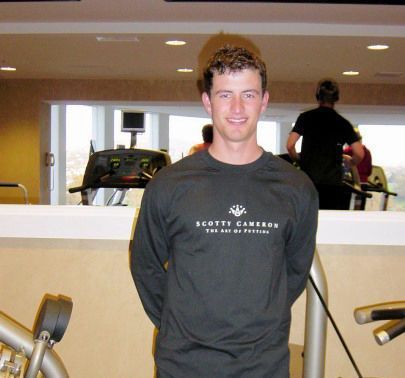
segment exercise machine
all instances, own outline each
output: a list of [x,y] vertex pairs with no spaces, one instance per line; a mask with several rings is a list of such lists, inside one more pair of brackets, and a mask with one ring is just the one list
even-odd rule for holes
[[[383,195],[380,204],[379,210],[386,211],[388,206],[388,201],[390,196],[397,196],[397,193],[388,190],[388,181],[385,174],[384,169],[380,166],[372,165],[372,171],[368,179],[368,183],[362,183],[361,187],[363,191],[370,192],[380,193]],[[362,209],[364,210],[365,206],[365,202]]]
[[12,182],[0,182],[0,187],[17,188],[21,190],[23,194],[24,198],[24,202],[25,204],[29,204],[28,199],[28,192],[26,188],[23,184]]
[[[366,199],[372,197],[372,194],[365,190],[361,185],[359,176],[357,168],[354,166],[349,169],[342,168],[343,173],[342,184],[338,186],[339,190],[339,194],[342,199],[341,201],[343,205],[343,210],[362,210],[362,204],[365,203]],[[288,153],[278,155],[279,157],[293,165],[298,169],[300,169],[299,164],[291,159]]]
[[317,251],[315,251],[314,257],[311,268],[308,282],[306,288],[306,307],[305,328],[303,360],[303,378],[324,378],[325,370],[326,344],[327,326],[327,314],[325,311],[325,305],[327,308],[328,296],[328,290],[326,276]]
[[351,363],[359,378],[363,378],[357,365],[331,313],[328,307],[328,290],[326,277],[317,251],[315,251],[314,257],[309,276],[309,279],[306,288],[306,309],[303,363],[303,378],[325,378],[325,372],[326,347],[327,327],[327,322],[330,321]]
[[384,345],[405,332],[405,301],[400,301],[396,302],[389,302],[366,306],[355,309],[354,314],[355,319],[358,324],[364,324],[376,321],[390,320],[380,327],[374,330],[374,335],[376,342],[380,345]]
[[69,378],[68,373],[62,361],[52,348],[57,342],[61,341],[69,322],[72,310],[73,304],[71,300],[63,296],[54,297],[56,296],[45,295],[39,310],[32,333],[18,323],[3,313],[0,313],[0,377],[5,378],[34,378],[38,377],[55,378]]
[[[328,307],[328,290],[326,276],[324,271],[317,251],[315,251],[314,259],[311,268],[309,278],[306,289],[306,307],[305,334],[303,360],[303,378],[325,378],[325,372],[326,342],[327,328],[327,322],[330,321],[356,373],[358,378],[364,378],[349,349]],[[373,331],[376,342],[380,345],[384,345],[405,332],[405,301],[396,301],[377,304],[360,307],[354,310],[354,318],[358,324],[364,324],[376,321],[389,320],[385,323]]]
[[344,170],[343,184],[348,192],[348,209],[355,210],[364,210],[365,206],[366,199],[372,197],[372,194],[365,190],[361,184],[360,177],[356,166],[353,166],[348,169]]
[[69,193],[81,192],[81,201],[82,205],[92,205],[99,188],[111,188],[115,191],[108,200],[106,205],[122,205],[123,200],[127,191],[132,188],[145,188],[148,183],[159,170],[171,163],[170,156],[164,151],[132,148],[130,149],[113,149],[94,152],[89,158],[81,186],[70,188]]

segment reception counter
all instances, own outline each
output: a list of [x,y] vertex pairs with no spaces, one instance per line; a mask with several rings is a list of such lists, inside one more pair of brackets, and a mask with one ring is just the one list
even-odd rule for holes
[[[99,378],[124,377],[151,378],[154,373],[152,353],[154,328],[144,313],[129,271],[129,246],[136,216],[136,208],[123,207],[46,206],[36,205],[0,205],[0,253],[2,272],[0,276],[1,311],[29,328],[33,325],[38,307],[44,294],[62,294],[73,299],[73,313],[65,336],[55,349],[62,358],[72,378],[95,377]],[[363,375],[386,378],[405,378],[405,336],[400,337],[383,346],[376,345],[371,331],[380,324],[356,325],[353,316],[353,308],[365,305],[397,300],[405,300],[405,213],[383,212],[356,212],[320,211],[317,237],[318,251],[328,282],[330,309]],[[333,329],[329,324],[327,338],[326,369],[325,377],[357,377]],[[293,321],[290,340],[293,345],[302,345],[304,340],[305,294],[303,294],[293,307]],[[298,373],[292,372],[292,378],[299,377]],[[293,356],[293,360],[300,362],[300,357]]]

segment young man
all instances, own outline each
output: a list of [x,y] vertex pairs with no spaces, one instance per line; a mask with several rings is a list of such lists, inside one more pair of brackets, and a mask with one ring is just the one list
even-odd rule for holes
[[257,124],[268,103],[266,68],[262,61],[244,48],[226,46],[217,51],[209,61],[204,73],[203,105],[214,122],[214,139],[209,149],[194,154],[160,171],[147,186],[142,202],[131,251],[131,269],[136,286],[146,312],[159,331],[156,343],[155,358],[158,378],[285,378],[289,376],[289,355],[288,344],[291,306],[305,287],[313,257],[317,222],[317,193],[308,177],[286,162],[263,150],[257,143]]
[[[298,162],[302,170],[307,173],[314,183],[318,191],[320,209],[344,210],[349,208],[351,193],[343,186],[343,157],[347,166],[356,165],[362,160],[364,153],[358,137],[349,121],[336,112],[334,108],[335,104],[339,99],[339,86],[333,79],[324,79],[319,81],[315,96],[318,102],[318,107],[300,114],[288,138],[286,147],[292,160]],[[343,155],[343,147],[346,143],[352,147],[352,157]],[[301,155],[297,153],[295,146],[301,136],[303,137]]]

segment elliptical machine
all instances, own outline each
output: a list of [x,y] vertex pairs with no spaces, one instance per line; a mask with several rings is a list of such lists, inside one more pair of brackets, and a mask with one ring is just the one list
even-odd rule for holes
[[390,320],[373,331],[376,342],[380,345],[384,345],[405,332],[405,301],[399,301],[397,302],[389,302],[366,306],[355,309],[354,314],[355,319],[358,324],[364,324],[376,321]]
[[41,304],[35,324],[32,333],[18,323],[3,313],[0,313],[0,377],[5,378],[36,378],[37,376],[51,378],[69,378],[68,373],[62,361],[52,348],[55,344],[61,340],[67,328],[71,315],[73,304],[70,298],[62,296],[55,297],[49,295],[45,295]]

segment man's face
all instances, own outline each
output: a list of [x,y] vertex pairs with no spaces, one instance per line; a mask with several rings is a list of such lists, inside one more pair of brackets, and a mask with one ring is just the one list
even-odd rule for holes
[[227,72],[221,75],[215,73],[213,79],[213,83],[210,96],[206,93],[203,94],[202,98],[205,109],[211,115],[216,133],[214,138],[221,138],[225,142],[242,142],[256,140],[256,135],[257,125],[260,115],[265,111],[268,100],[268,92],[262,93],[260,73],[256,70],[246,69],[238,72]]

